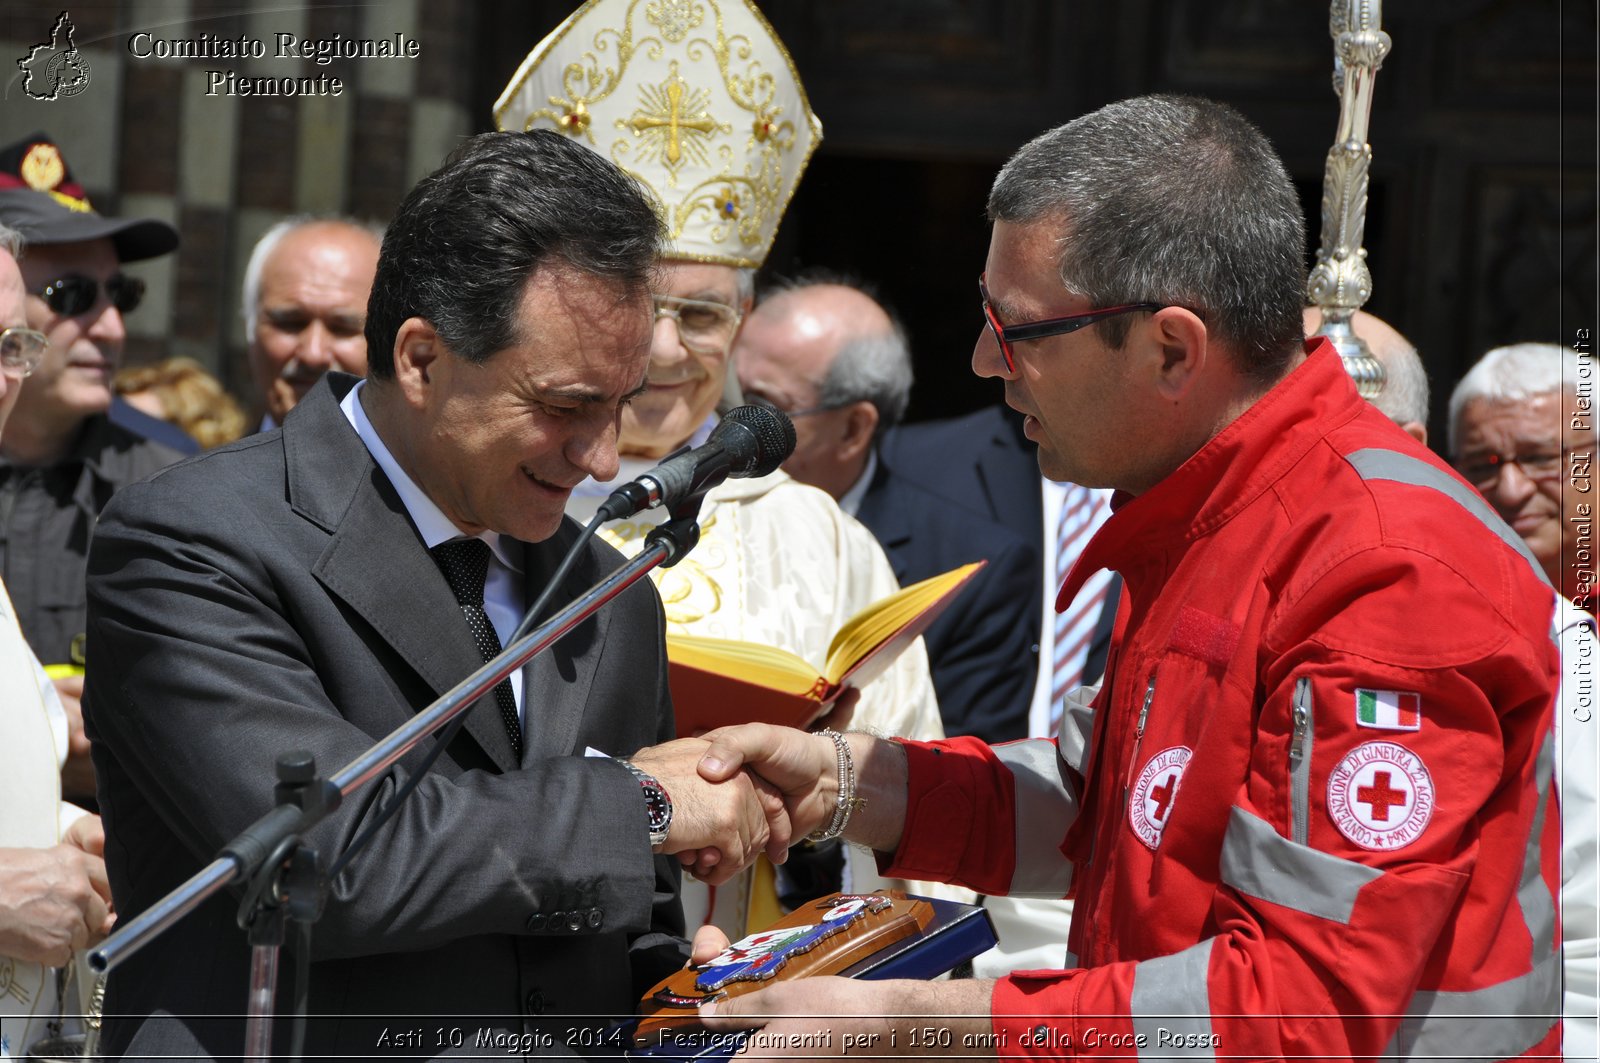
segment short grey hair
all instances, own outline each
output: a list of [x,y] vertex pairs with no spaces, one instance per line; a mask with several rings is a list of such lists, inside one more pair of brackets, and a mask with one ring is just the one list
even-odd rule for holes
[[[1196,97],[1152,95],[1114,103],[1039,136],[1019,150],[997,175],[987,206],[990,220],[1022,224],[1044,222],[1057,226],[1060,277],[1066,289],[1101,307],[1140,302],[1182,306],[1201,314],[1210,332],[1234,349],[1241,370],[1263,384],[1280,378],[1301,346],[1301,309],[1306,285],[1304,217],[1295,188],[1265,135],[1230,106]],[[1096,326],[1114,348],[1124,343],[1132,320],[1116,317]]]
[[20,259],[25,242],[24,238],[20,232],[0,222],[0,249],[8,253],[15,259]]
[[342,225],[365,233],[381,246],[385,230],[384,225],[337,214],[300,214],[283,219],[271,226],[256,242],[249,257],[243,278],[240,310],[248,342],[253,343],[255,339],[257,315],[260,306],[261,278],[266,261],[286,236],[297,230],[314,225]]
[[798,278],[781,280],[763,294],[762,302],[817,286],[833,286],[850,288],[875,302],[889,318],[889,332],[857,336],[846,341],[835,354],[818,388],[818,406],[829,409],[842,407],[858,401],[869,401],[879,413],[874,440],[902,420],[908,407],[914,380],[909,340],[903,324],[893,309],[883,303],[872,286],[850,276],[826,271],[811,271]]
[[1448,448],[1452,457],[1458,453],[1458,425],[1462,412],[1469,403],[1478,400],[1491,403],[1522,402],[1547,395],[1576,389],[1577,381],[1596,372],[1595,362],[1573,349],[1550,343],[1520,343],[1490,349],[1456,385],[1450,396],[1447,431]]
[[756,269],[749,267],[736,267],[736,280],[737,286],[736,295],[740,309],[754,300],[756,287]]
[[859,401],[870,401],[879,413],[875,439],[901,421],[908,407],[913,378],[908,342],[903,329],[896,323],[889,334],[859,337],[844,344],[834,358],[819,388],[819,404],[830,409]]
[[1377,397],[1371,400],[1374,406],[1396,423],[1402,425],[1413,422],[1426,425],[1429,419],[1430,389],[1427,374],[1417,349],[1407,341],[1384,345],[1381,349],[1373,348],[1369,340],[1369,347],[1384,367],[1386,376],[1384,384]]

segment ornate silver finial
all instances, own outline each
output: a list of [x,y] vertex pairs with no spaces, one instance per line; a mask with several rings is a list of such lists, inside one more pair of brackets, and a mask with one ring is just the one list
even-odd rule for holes
[[1371,296],[1371,279],[1363,243],[1371,151],[1367,140],[1375,75],[1391,48],[1391,37],[1380,29],[1381,0],[1332,0],[1329,29],[1335,45],[1334,87],[1341,103],[1338,130],[1325,164],[1321,242],[1307,288],[1308,301],[1321,309],[1322,323],[1316,335],[1327,336],[1336,348],[1362,396],[1371,399],[1381,391],[1385,381],[1385,370],[1349,325],[1353,315]]

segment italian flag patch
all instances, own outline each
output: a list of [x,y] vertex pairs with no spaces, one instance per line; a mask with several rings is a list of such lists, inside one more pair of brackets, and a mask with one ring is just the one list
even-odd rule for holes
[[1421,715],[1420,695],[1416,693],[1358,688],[1355,692],[1356,702],[1356,721],[1359,726],[1378,729],[1416,731],[1420,729]]

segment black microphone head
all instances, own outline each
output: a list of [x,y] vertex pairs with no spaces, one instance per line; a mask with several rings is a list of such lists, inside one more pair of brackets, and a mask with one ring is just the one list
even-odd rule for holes
[[736,460],[729,473],[732,477],[757,477],[772,474],[793,452],[796,445],[796,433],[791,419],[780,411],[765,406],[748,405],[735,408],[725,415],[712,436],[723,435],[718,441]]

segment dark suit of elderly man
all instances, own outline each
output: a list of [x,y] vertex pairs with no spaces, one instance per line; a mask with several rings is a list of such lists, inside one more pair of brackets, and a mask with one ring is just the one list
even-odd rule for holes
[[[147,908],[269,807],[274,758],[296,747],[312,751],[325,771],[335,771],[474,670],[542,588],[577,531],[562,515],[568,491],[586,476],[614,476],[619,409],[644,384],[651,320],[647,281],[658,251],[659,225],[645,196],[605,159],[552,133],[478,136],[412,191],[384,242],[368,316],[369,380],[331,373],[278,429],[197,458],[126,492],[103,515],[91,557],[89,702],[116,909],[125,919]],[[459,1029],[470,1048],[478,1039],[548,1033],[547,1052],[577,1047],[556,1015],[628,1014],[642,990],[684,959],[675,852],[713,879],[768,841],[768,824],[747,777],[732,789],[706,787],[693,772],[703,741],[672,738],[659,599],[646,580],[485,697],[414,795],[335,880],[312,950],[307,1055],[441,1053]],[[215,898],[112,975],[103,1045],[109,1053],[221,1056],[241,1051],[241,1021],[245,1000],[249,951],[229,898]],[[339,854],[418,767],[415,753],[358,793],[310,836],[327,859]],[[610,548],[591,543],[558,597],[570,599],[620,562]],[[669,825],[660,823],[655,787],[675,802]],[[426,1025],[424,1044],[393,1033]]]
[[989,565],[924,634],[931,672],[947,735],[973,734],[992,742],[1026,736],[1033,676],[1017,663],[1030,658],[1034,641],[1037,553],[1007,528],[967,512],[901,476],[880,460],[878,449],[885,431],[900,420],[914,383],[905,330],[869,292],[846,279],[817,273],[766,293],[739,333],[734,354],[743,393],[751,401],[784,409],[796,423],[797,446],[783,468],[796,479],[826,491],[878,538],[902,587],[982,558]]

